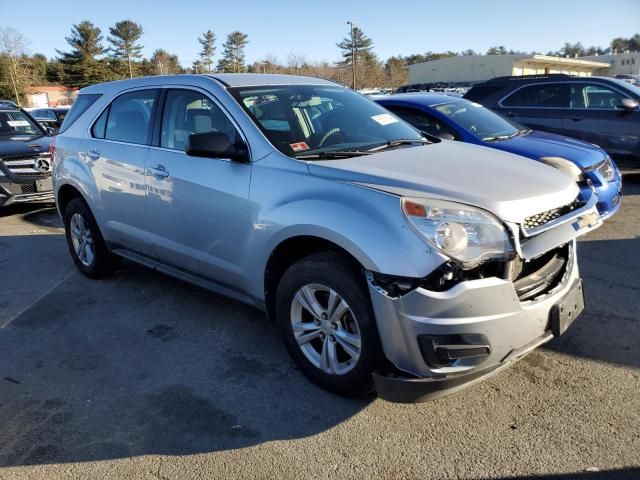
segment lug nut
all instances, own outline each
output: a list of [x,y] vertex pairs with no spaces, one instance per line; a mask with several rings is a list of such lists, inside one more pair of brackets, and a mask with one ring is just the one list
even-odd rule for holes
[[322,319],[325,320],[328,318],[326,313],[322,313],[321,316]]
[[331,327],[333,330],[337,330],[338,328],[338,324],[334,322],[335,323],[332,323]]
[[331,342],[335,342],[336,340],[335,336],[334,335],[330,335],[329,339],[330,339]]
[[318,319],[314,319],[314,325],[316,326],[320,326],[320,320]]

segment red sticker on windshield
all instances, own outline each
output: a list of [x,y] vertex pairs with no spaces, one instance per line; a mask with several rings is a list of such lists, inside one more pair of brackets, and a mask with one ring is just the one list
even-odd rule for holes
[[294,143],[290,144],[290,146],[294,152],[309,150],[309,146],[304,142],[296,142],[298,143]]

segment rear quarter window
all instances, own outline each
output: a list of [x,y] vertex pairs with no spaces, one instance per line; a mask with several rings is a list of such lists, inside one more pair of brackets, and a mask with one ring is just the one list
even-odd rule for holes
[[60,133],[64,132],[68,128],[92,105],[100,98],[101,94],[80,94],[77,98],[69,111],[64,118],[60,129]]

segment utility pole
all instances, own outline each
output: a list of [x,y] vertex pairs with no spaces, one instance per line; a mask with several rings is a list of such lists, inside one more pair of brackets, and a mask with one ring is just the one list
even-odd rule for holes
[[352,62],[352,86],[353,90],[356,90],[356,58],[357,54],[355,45],[354,36],[354,29],[355,23],[352,21],[348,21],[347,24],[350,25],[351,32],[350,34],[351,40]]

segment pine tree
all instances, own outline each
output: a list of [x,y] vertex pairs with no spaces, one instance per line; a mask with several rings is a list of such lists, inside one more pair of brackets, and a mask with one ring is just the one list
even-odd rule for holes
[[137,43],[143,33],[143,29],[141,25],[129,20],[122,20],[109,29],[111,36],[107,39],[112,46],[110,50],[113,58],[120,61],[126,61],[128,64],[128,69],[129,77],[132,78],[134,74],[134,60],[142,58],[142,45]]
[[73,25],[71,36],[65,39],[73,49],[69,52],[64,52],[57,50],[64,70],[64,81],[67,86],[82,87],[111,79],[104,59],[98,57],[102,56],[107,52],[102,43],[101,30],[88,20]]
[[[335,45],[342,50],[343,61],[338,64],[339,67],[345,68],[349,67],[352,71],[355,69],[358,77],[366,76],[368,70],[374,69],[379,66],[379,62],[373,50],[373,40],[365,35],[361,29],[354,25],[348,36]],[[352,88],[357,88],[352,80]],[[354,60],[354,53],[355,55],[355,63]]]
[[227,39],[223,46],[224,47],[223,56],[219,61],[217,67],[219,71],[233,73],[246,72],[247,68],[245,64],[244,48],[248,43],[247,35],[238,31],[234,31],[228,35]]
[[213,59],[216,49],[215,45],[216,37],[214,33],[210,30],[209,30],[203,34],[203,37],[197,39],[202,46],[202,50],[199,55],[201,59],[200,63],[204,67],[205,71],[210,73],[212,71]]

